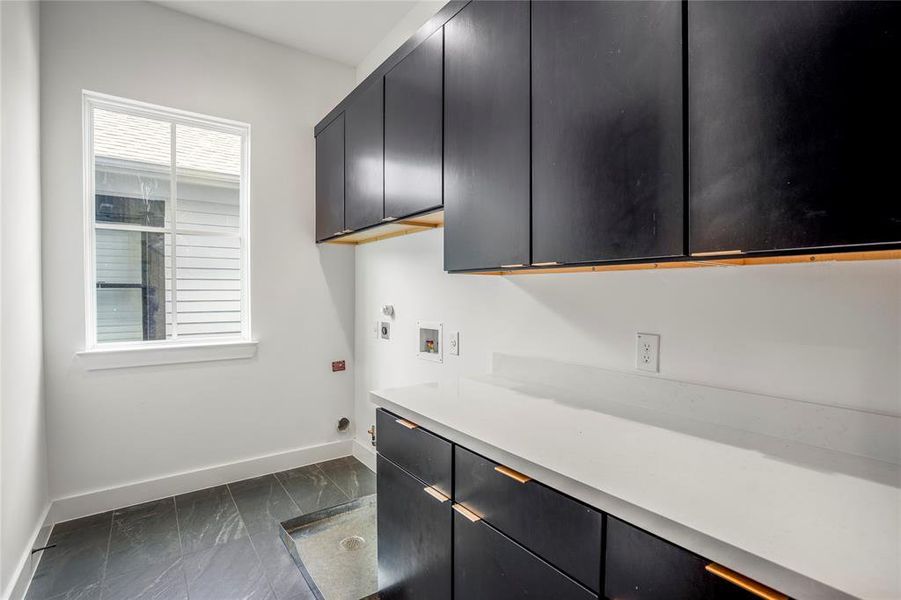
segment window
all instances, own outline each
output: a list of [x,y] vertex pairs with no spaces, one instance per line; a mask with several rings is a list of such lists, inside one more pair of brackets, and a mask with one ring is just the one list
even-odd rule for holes
[[87,92],[84,93],[87,350],[163,346],[199,342],[249,340],[248,182],[249,125]]

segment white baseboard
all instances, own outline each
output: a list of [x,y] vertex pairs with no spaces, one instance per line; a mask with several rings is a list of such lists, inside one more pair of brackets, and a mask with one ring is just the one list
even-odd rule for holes
[[354,457],[367,466],[371,470],[375,472],[376,470],[376,449],[369,443],[363,443],[358,440],[354,440],[352,452]]
[[56,523],[201,489],[350,455],[353,447],[352,440],[342,440],[314,446],[305,447],[231,463],[214,466],[109,488],[53,500],[48,519],[49,523]]
[[50,528],[45,526],[52,505],[48,503],[36,525],[28,544],[21,557],[7,589],[3,591],[2,600],[23,600],[33,574],[40,559],[41,554],[34,555],[30,552],[33,548],[45,546],[50,534]]

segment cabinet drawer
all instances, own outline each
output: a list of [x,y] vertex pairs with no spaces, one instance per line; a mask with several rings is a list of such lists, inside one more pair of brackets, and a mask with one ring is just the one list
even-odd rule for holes
[[434,487],[446,496],[452,497],[452,443],[382,409],[378,409],[376,419],[378,452],[425,483]]
[[455,500],[480,516],[484,520],[592,590],[600,592],[600,573],[603,521],[602,514],[550,488],[532,480],[522,483],[497,470],[498,464],[457,446],[455,452]]
[[377,461],[378,502],[377,506],[379,594],[383,600],[414,600],[425,597],[431,600],[451,600],[451,569],[452,517],[451,501],[433,496],[425,491],[422,483],[379,455]]
[[465,599],[516,600],[523,598],[552,598],[556,600],[597,600],[597,596],[552,566],[482,521],[475,522],[455,511],[454,516],[454,582],[455,598]]
[[763,593],[754,594],[706,570],[710,562],[687,551],[612,517],[607,518],[605,593],[607,597],[622,600],[749,600],[761,597],[776,600],[786,600],[787,596],[759,585],[758,591]]

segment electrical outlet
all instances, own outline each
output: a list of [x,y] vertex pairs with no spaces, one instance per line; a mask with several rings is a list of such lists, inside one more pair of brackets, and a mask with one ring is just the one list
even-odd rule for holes
[[659,351],[660,337],[658,334],[638,333],[636,344],[636,369],[652,372],[659,372]]
[[447,343],[449,350],[450,355],[460,355],[459,336],[459,332],[452,332],[449,336]]

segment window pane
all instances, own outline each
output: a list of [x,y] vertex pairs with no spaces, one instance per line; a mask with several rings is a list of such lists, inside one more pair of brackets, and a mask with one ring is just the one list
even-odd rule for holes
[[167,253],[164,234],[143,232],[97,229],[96,237],[97,342],[155,340],[166,339],[165,309],[165,294],[167,283],[165,276],[165,258]]
[[177,227],[181,230],[189,230],[236,235],[240,232],[239,197],[239,180],[241,165],[241,136],[179,125],[176,128],[176,154],[178,205],[177,210]]
[[171,159],[171,125],[165,122],[98,109],[93,109],[94,131],[95,213],[97,222],[118,223],[160,227],[164,226],[166,206],[170,193]]
[[236,336],[241,333],[241,282],[240,259],[241,255],[240,240],[233,237],[179,234],[177,238],[176,261],[177,287],[176,301],[177,305],[177,329],[179,338]]

